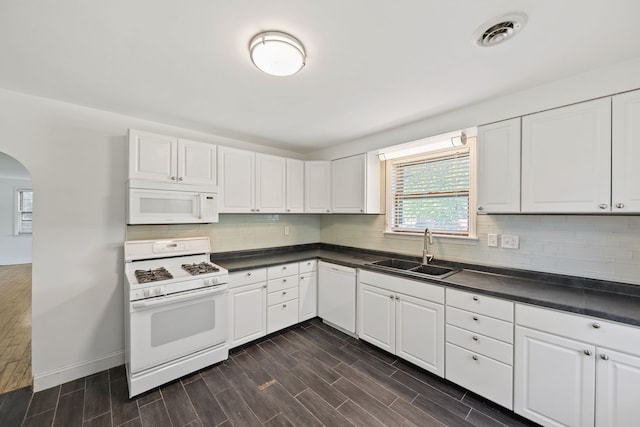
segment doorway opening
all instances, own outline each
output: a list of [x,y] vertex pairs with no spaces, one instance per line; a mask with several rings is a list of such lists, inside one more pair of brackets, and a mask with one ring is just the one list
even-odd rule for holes
[[31,175],[23,165],[12,157],[0,152],[0,394],[33,385],[31,355],[32,317],[32,218],[33,196]]

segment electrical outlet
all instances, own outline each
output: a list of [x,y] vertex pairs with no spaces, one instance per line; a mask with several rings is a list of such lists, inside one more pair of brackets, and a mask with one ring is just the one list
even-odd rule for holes
[[513,235],[502,235],[502,239],[501,244],[502,248],[518,249],[519,247],[519,236]]
[[284,226],[284,235],[287,236],[289,235],[290,229],[289,231],[289,226]]
[[498,247],[498,234],[489,233],[488,236],[488,247]]

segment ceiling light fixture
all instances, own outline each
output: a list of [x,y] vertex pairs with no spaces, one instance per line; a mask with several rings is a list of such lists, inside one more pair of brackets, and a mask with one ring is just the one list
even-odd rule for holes
[[271,75],[278,76],[287,76],[295,74],[305,65],[306,59],[306,54],[303,46],[297,39],[290,35],[282,32],[272,31],[266,31],[258,34],[252,38],[249,47],[251,59],[255,66],[264,72]]

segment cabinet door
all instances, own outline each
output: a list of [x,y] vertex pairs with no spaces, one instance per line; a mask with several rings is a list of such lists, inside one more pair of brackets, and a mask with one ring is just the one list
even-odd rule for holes
[[360,339],[367,341],[391,353],[395,353],[396,344],[395,317],[395,303],[394,294],[390,291],[360,283],[358,290],[358,335]]
[[305,273],[306,274],[301,274],[299,278],[299,309],[300,307],[299,317],[300,321],[308,320],[317,316],[317,282],[316,271]]
[[304,212],[304,162],[300,160],[290,159],[286,159],[286,213],[300,213]]
[[507,213],[520,212],[520,176],[521,134],[520,118],[512,119],[479,127],[478,132],[477,158],[478,172],[478,211],[482,213]]
[[327,161],[310,161],[305,163],[305,180],[304,184],[305,188],[304,194],[305,202],[305,212],[310,213],[329,213],[331,204],[331,163]]
[[621,213],[640,212],[640,169],[639,165],[640,157],[640,91],[635,91],[613,97],[613,130],[612,153],[612,211]]
[[640,419],[640,407],[638,399],[640,395],[640,356],[625,354],[599,347],[596,365],[597,378],[596,403],[596,427],[617,427],[637,425]]
[[318,269],[318,316],[341,329],[352,334],[356,333],[356,274],[354,269],[323,262],[320,262]]
[[517,326],[515,337],[514,384],[514,411],[527,418],[546,426],[592,426],[594,422],[595,378],[595,347],[581,342]]
[[220,147],[219,151],[220,197],[220,212],[225,213],[247,213],[255,211],[255,154],[252,152],[224,147]]
[[271,213],[281,213],[285,212],[285,201],[286,185],[285,181],[286,175],[285,158],[281,157],[261,154],[255,154],[256,178],[255,188],[256,212]]
[[266,320],[266,283],[262,282],[230,290],[230,310],[230,348],[234,347],[261,337],[266,335],[266,329],[267,325]]
[[363,154],[335,160],[331,162],[331,177],[332,213],[364,213],[365,199],[365,178],[366,156]]
[[522,212],[575,213],[598,213],[610,211],[611,189],[611,98],[605,98],[525,116],[522,120]]
[[214,187],[217,183],[217,166],[216,155],[217,147],[211,144],[181,139],[178,142],[178,161],[177,165],[178,171],[178,181],[188,184],[210,185]]
[[396,354],[401,357],[439,376],[444,376],[444,306],[410,296],[399,294],[396,301]]
[[164,182],[177,182],[177,139],[172,137],[134,130],[129,130],[129,179],[143,179]]

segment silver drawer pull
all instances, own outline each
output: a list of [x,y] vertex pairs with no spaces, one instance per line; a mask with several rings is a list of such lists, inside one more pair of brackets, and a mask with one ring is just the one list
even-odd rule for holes
[[252,274],[253,273],[249,272],[248,271],[247,276],[251,276]]
[[471,338],[475,341],[478,341],[478,336],[475,336],[475,335]]
[[393,295],[389,295],[390,300],[391,299],[394,299],[394,296]]
[[601,354],[600,357],[603,360],[609,360],[609,356],[605,354]]
[[478,356],[474,355],[473,354],[472,358],[475,362],[476,361],[478,360]]
[[286,283],[287,280],[285,279],[281,280],[284,282],[282,283]]
[[281,268],[284,270],[285,270],[288,268],[285,266]]
[[476,316],[474,316],[471,318],[475,321],[478,321],[480,319]]
[[602,328],[600,327],[602,326],[598,323],[594,323],[592,324],[593,328],[598,329]]
[[590,350],[586,349],[588,350],[584,350],[584,354],[588,356],[592,356],[590,355],[592,354]]
[[616,208],[620,209],[624,208],[624,203],[618,203],[614,206],[616,206]]
[[476,296],[472,296],[474,297],[472,298],[474,301],[478,301],[480,299]]
[[283,304],[283,308],[286,308],[287,305],[285,304]]
[[286,295],[286,291],[284,291],[283,290],[282,295]]
[[599,208],[602,209],[607,209],[608,207],[608,205],[604,203],[603,203],[599,205]]

